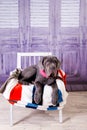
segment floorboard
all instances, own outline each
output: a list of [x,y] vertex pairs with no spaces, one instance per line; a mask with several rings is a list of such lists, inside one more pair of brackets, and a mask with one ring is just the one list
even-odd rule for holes
[[87,91],[79,91],[77,92],[69,92],[69,95],[67,99],[67,103],[64,108],[63,113],[63,123],[61,124],[59,124],[58,119],[58,111],[49,111],[51,112],[45,111],[35,110],[26,108],[16,107],[15,105],[13,116],[14,125],[11,127],[10,128],[9,121],[9,104],[0,93],[0,129],[7,130],[5,129],[12,130],[26,130],[30,129],[35,130],[69,130],[87,130]]

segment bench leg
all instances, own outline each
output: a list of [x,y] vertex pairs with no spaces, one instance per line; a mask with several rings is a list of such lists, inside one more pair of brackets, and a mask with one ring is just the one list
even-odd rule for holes
[[13,112],[12,107],[13,107],[11,103],[10,105],[10,126],[14,125],[13,124]]
[[[12,110],[13,106],[12,103],[11,105],[10,103],[10,126],[13,126],[13,108]],[[60,109],[59,112],[59,123],[62,123],[63,122],[63,118],[62,109]]]
[[62,123],[63,122],[63,118],[62,115],[63,117],[62,113],[62,109],[60,109],[59,112],[59,123]]

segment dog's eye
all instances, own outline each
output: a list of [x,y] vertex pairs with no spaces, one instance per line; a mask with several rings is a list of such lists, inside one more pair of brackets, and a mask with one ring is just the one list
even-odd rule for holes
[[51,65],[50,64],[49,61],[46,65],[47,66]]

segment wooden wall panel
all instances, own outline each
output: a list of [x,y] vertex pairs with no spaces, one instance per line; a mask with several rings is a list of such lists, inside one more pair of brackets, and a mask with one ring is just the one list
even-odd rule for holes
[[80,58],[79,54],[79,50],[74,49],[74,51],[72,47],[72,51],[70,48],[68,51],[67,47],[65,51],[63,51],[63,68],[66,72],[68,75],[73,76],[80,74],[79,73],[79,56]]
[[61,68],[65,69],[64,70],[68,75],[68,80],[74,81],[75,80],[79,80],[85,82],[87,81],[87,35],[87,14],[86,16],[87,10],[87,0],[80,0],[81,4],[80,9],[80,23],[79,27],[61,27],[61,0],[49,0],[49,26],[47,27],[31,27],[30,22],[30,0],[18,0],[18,14],[19,24],[18,28],[3,28],[5,29],[0,28],[0,74],[7,74],[16,67],[16,56],[17,52],[21,51],[22,52],[28,52],[33,51],[31,52],[44,51],[50,51],[59,58],[62,63]]
[[16,59],[16,53],[14,52],[5,52],[1,54],[0,55],[1,59],[0,70],[0,74],[4,74],[9,75],[10,73],[10,71],[14,70],[16,67],[16,62],[17,64]]

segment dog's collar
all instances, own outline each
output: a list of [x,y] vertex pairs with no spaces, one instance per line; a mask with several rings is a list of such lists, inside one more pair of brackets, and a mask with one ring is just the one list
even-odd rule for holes
[[47,76],[44,70],[40,70],[40,74],[44,77],[47,78]]

